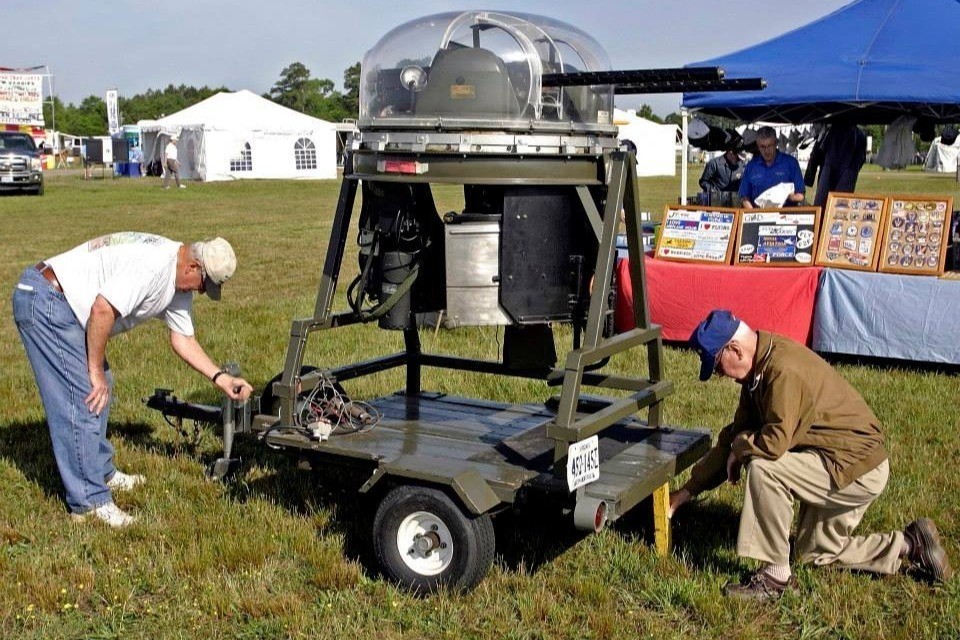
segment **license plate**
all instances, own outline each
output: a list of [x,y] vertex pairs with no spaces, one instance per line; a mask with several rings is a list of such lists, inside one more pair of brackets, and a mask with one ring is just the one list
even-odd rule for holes
[[598,436],[594,435],[584,440],[569,445],[567,460],[567,480],[568,488],[571,492],[580,487],[598,480],[600,474]]
[[0,183],[10,183],[14,182],[14,178],[11,176],[0,176]]

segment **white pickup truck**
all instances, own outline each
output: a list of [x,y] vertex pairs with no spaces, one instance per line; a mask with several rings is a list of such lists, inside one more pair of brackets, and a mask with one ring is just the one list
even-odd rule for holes
[[15,131],[0,131],[0,191],[16,190],[29,192],[35,195],[42,195],[44,191],[41,154],[31,136],[27,133]]

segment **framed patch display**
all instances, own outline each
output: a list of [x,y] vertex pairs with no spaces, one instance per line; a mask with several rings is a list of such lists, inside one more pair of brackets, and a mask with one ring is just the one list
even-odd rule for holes
[[816,265],[868,271],[876,271],[880,253],[880,246],[888,201],[887,197],[857,194],[833,192],[829,194],[824,210],[816,259]]
[[732,242],[736,232],[737,209],[728,208],[685,206],[668,206],[666,206],[660,229],[660,236],[655,249],[655,258],[692,263],[729,264],[732,250]]
[[733,264],[738,265],[781,267],[812,266],[820,215],[819,207],[791,207],[772,209],[746,209],[741,211]]
[[944,271],[953,198],[948,196],[891,195],[888,213],[884,223],[884,234],[879,263],[879,271],[893,273],[940,276]]

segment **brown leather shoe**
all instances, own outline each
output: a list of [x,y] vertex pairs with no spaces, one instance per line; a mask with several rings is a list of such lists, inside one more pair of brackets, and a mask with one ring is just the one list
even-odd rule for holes
[[787,591],[796,591],[799,587],[796,577],[792,575],[787,581],[782,582],[774,578],[764,570],[760,570],[747,577],[741,584],[728,583],[724,588],[725,595],[733,598],[763,602],[776,601]]
[[935,582],[944,582],[952,576],[952,572],[946,552],[941,543],[936,525],[930,518],[921,518],[908,524],[904,531],[906,537],[910,544],[910,551],[908,558],[913,568],[927,575]]

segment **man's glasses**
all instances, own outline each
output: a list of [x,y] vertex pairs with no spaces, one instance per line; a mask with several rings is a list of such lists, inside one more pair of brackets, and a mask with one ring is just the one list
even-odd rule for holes
[[714,367],[713,371],[713,375],[720,376],[724,374],[721,370],[723,353],[727,348],[728,345],[724,345],[718,353],[715,359]]

